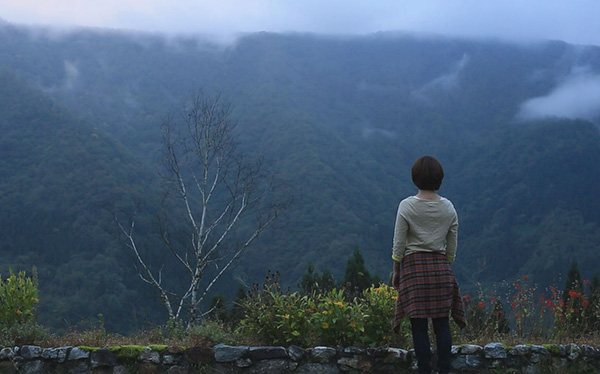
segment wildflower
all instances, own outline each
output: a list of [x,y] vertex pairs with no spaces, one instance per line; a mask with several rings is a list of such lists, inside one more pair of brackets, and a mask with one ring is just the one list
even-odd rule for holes
[[22,311],[18,310],[16,312],[17,315],[22,315],[23,314]]
[[337,302],[334,304],[340,307],[343,307],[343,303],[341,302]]
[[590,285],[591,284],[590,280],[586,280],[588,279],[584,280],[583,281],[584,285]]
[[321,328],[327,329],[329,327],[328,323],[324,322],[323,322],[321,326],[323,327]]
[[290,315],[289,314],[285,314],[284,316],[283,314],[283,318],[288,319],[290,318]]
[[485,303],[484,301],[480,301],[477,305],[477,306],[479,309],[483,309],[485,307]]
[[528,281],[528,275],[524,274],[522,278],[526,281],[527,279]]
[[462,297],[467,301],[469,301],[471,297],[469,294],[466,294]]
[[515,288],[518,288],[516,289],[520,288],[520,283],[518,282],[515,283]]

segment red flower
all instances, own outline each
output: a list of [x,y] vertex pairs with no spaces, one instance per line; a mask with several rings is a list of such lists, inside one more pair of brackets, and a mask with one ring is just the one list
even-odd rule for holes
[[485,303],[484,301],[480,301],[477,305],[477,306],[479,309],[483,309],[485,307]]
[[583,308],[586,309],[588,308],[589,304],[589,302],[584,300],[582,303]]
[[519,289],[518,288],[520,287],[520,283],[518,282],[515,283],[515,288]]
[[471,297],[470,296],[469,294],[466,294],[462,297],[467,301],[469,301]]
[[523,279],[526,280],[528,279],[528,275],[523,275]]

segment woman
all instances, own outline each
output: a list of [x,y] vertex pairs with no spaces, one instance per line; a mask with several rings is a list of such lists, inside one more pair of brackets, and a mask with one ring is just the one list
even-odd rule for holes
[[459,289],[450,266],[454,260],[457,246],[458,218],[452,203],[435,192],[440,188],[444,174],[442,165],[432,156],[423,156],[416,160],[412,168],[412,180],[418,189],[417,195],[406,198],[399,205],[395,226],[392,257],[394,261],[393,285],[398,293],[394,330],[398,331],[399,325],[404,317],[410,317],[414,348],[418,364],[419,373],[431,374],[431,354],[427,320],[431,318],[435,334],[438,357],[437,369],[440,374],[450,373],[451,348],[452,344],[449,320],[449,313],[462,329],[466,324]]

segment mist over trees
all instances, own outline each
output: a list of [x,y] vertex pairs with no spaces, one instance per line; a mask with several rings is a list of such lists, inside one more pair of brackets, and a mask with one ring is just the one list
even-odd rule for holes
[[[293,287],[300,283],[310,262],[315,275],[322,274],[341,280],[355,248],[359,249],[370,276],[388,279],[393,223],[398,202],[415,191],[410,178],[410,165],[421,154],[432,154],[441,160],[447,173],[440,193],[453,201],[460,218],[459,247],[454,268],[462,288],[468,288],[476,282],[499,282],[528,274],[535,283],[550,284],[576,260],[583,278],[592,278],[600,257],[600,196],[590,192],[600,182],[600,137],[594,100],[582,100],[582,110],[560,116],[548,109],[581,75],[593,82],[600,74],[600,49],[547,41],[531,46],[494,42],[441,39],[384,33],[348,38],[260,33],[246,35],[230,46],[213,45],[194,38],[165,39],[158,36],[84,30],[58,35],[1,24],[0,29],[0,211],[0,274],[37,267],[40,281],[39,322],[58,328],[94,322],[102,312],[108,329],[125,332],[166,318],[158,296],[141,283],[135,269],[136,257],[116,240],[117,231],[109,211],[137,208],[136,232],[147,255],[159,255],[148,265],[173,269],[173,263],[161,251],[160,222],[157,218],[162,120],[198,89],[221,93],[231,105],[231,117],[239,124],[233,129],[243,153],[264,153],[264,161],[290,189],[278,197],[294,197],[291,207],[249,247],[238,265],[223,275],[223,283],[215,291],[233,298],[240,286],[260,281],[269,270],[280,271],[282,283]],[[527,122],[519,117],[527,110]]]

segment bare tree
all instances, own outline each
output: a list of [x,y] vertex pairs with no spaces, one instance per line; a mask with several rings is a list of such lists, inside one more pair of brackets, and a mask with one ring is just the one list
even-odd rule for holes
[[[261,158],[252,159],[240,153],[233,132],[235,125],[231,119],[229,105],[223,103],[220,96],[208,97],[198,94],[192,96],[190,102],[184,107],[179,123],[172,115],[162,123],[166,190],[162,201],[161,236],[166,249],[183,270],[177,274],[163,274],[163,268],[153,269],[139,248],[134,237],[135,219],[126,227],[115,215],[117,223],[138,263],[138,272],[143,281],[153,286],[158,292],[170,319],[181,320],[187,317],[188,326],[198,323],[202,316],[201,307],[210,290],[223,275],[240,257],[246,249],[278,216],[281,211],[287,207],[288,201],[274,203],[272,197],[275,187],[273,176],[264,172],[264,164]],[[176,292],[171,289],[173,282],[164,282],[166,277],[178,277],[185,273],[185,286]]]

